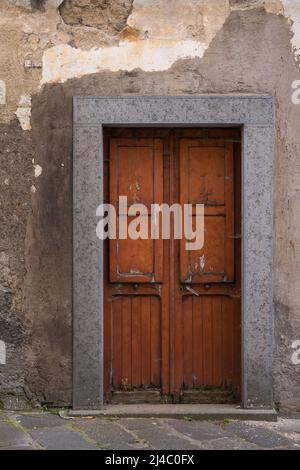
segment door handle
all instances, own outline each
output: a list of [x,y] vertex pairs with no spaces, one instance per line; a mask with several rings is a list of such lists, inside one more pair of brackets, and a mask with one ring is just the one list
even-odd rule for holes
[[201,295],[192,288],[191,287],[190,285],[185,285],[185,290],[186,290],[192,294],[196,296],[200,296]]

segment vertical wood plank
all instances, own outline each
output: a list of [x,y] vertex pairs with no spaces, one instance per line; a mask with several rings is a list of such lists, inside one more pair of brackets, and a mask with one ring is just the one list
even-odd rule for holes
[[204,332],[203,339],[203,347],[204,365],[203,369],[204,383],[206,386],[210,386],[213,384],[212,369],[212,364],[213,366],[212,359],[213,352],[212,343],[212,299],[208,296],[203,296],[203,328]]
[[204,359],[203,350],[203,297],[193,298],[193,364],[194,386],[199,387],[204,385],[203,370],[203,363]]
[[122,327],[122,297],[118,297],[112,301],[112,329],[113,327],[112,336],[113,340],[112,353],[112,384],[114,388],[118,388],[120,386],[122,377],[122,338],[123,334]]
[[193,323],[193,299],[190,295],[183,298],[182,307],[184,312],[183,325],[183,375],[184,387],[189,388],[193,387]]
[[132,383],[132,324],[131,326],[132,318],[132,310],[131,312],[132,303],[131,298],[125,296],[122,300],[122,380],[125,385],[131,385]]
[[110,392],[112,383],[111,384],[112,374],[112,347],[113,349],[112,334],[113,329],[112,327],[113,315],[113,311],[112,304],[111,300],[105,299],[104,306],[103,337],[104,335],[104,354],[103,358],[104,362],[103,372],[104,376],[104,395],[106,399],[109,399]]
[[132,386],[140,386],[141,382],[141,351],[143,347],[141,337],[141,299],[138,297],[133,297],[131,301],[132,303],[132,356]]
[[[189,183],[190,185],[189,176],[189,145],[190,141],[185,139],[179,139],[179,156],[178,154],[179,161],[179,202],[182,207],[189,202]],[[181,282],[189,282],[189,252],[185,248],[186,240],[184,236],[183,236],[179,243],[180,249],[179,262],[180,266],[179,270],[179,274]]]
[[141,349],[140,353],[141,361],[141,384],[145,386],[149,385],[151,382],[151,346],[150,339],[151,327],[150,304],[150,297],[142,297],[140,305],[141,307],[140,313],[141,317]]
[[[154,139],[154,176],[153,174],[154,182],[154,188],[153,203],[158,204],[162,204],[164,199],[164,180],[163,157],[163,143],[162,139]],[[160,235],[159,239],[153,242],[154,246],[153,254],[154,260],[155,281],[163,281],[163,253],[164,245]]]
[[222,362],[223,358],[222,351],[222,307],[223,297],[217,295],[212,301],[213,306],[212,315],[212,322],[213,326],[212,330],[213,356],[213,385],[219,388],[222,384]]
[[232,329],[233,331],[232,322],[232,310],[229,299],[225,298],[222,304],[222,329],[223,333],[222,338],[223,363],[223,386],[229,386],[232,382],[232,372],[233,374],[232,365]]
[[162,363],[161,330],[161,316],[160,299],[156,297],[151,297],[150,300],[151,327],[150,337],[151,345],[151,383],[155,386],[161,386],[161,367]]

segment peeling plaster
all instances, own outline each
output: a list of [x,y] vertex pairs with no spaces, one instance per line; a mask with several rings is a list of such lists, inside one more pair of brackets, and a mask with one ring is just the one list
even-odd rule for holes
[[[130,71],[136,68],[146,71],[165,71],[181,58],[202,58],[213,40],[233,11],[263,8],[268,12],[276,15],[283,14],[289,19],[293,34],[292,43],[296,61],[300,62],[300,1],[293,0],[134,0],[131,13],[127,19],[126,27],[117,35],[109,35],[99,29],[79,24],[74,26],[64,23],[59,10],[62,0],[45,0],[42,8],[36,9],[31,1],[5,0],[1,4],[0,24],[3,36],[11,41],[2,53],[4,63],[10,63],[6,52],[16,36],[20,46],[18,54],[13,63],[18,63],[21,58],[19,69],[4,68],[1,78],[6,84],[6,88],[12,83],[19,83],[17,87],[10,87],[10,93],[0,111],[0,119],[8,123],[16,113],[23,130],[30,130],[30,107],[18,105],[19,96],[16,91],[29,94],[35,93],[42,84],[60,82],[105,70],[114,71]],[[15,25],[11,32],[7,25]]]
[[292,45],[296,60],[300,62],[300,4],[299,0],[281,0],[284,8],[284,13],[286,17],[290,19],[292,31],[293,32]]
[[104,69],[115,72],[122,70],[130,71],[139,68],[144,71],[163,71],[169,69],[176,60],[186,58],[201,58],[218,32],[223,26],[232,11],[236,10],[263,7],[270,13],[279,14],[285,13],[292,22],[293,35],[293,46],[297,59],[300,55],[300,3],[290,0],[266,0],[242,1],[216,0],[212,1],[180,0],[174,0],[170,2],[135,0],[133,6],[133,10],[127,21],[127,26],[121,34],[118,45],[83,50],[66,44],[57,45],[44,51],[41,84],[55,82],[63,82],[72,78],[94,73]]
[[6,86],[4,81],[2,80],[0,80],[0,105],[5,105],[6,101]]
[[5,365],[6,363],[6,346],[4,342],[5,341],[0,340],[0,365]]
[[228,0],[188,0],[174,0],[170,1],[152,0],[135,0],[133,6],[133,10],[127,21],[129,27],[135,29],[145,36],[150,39],[171,40],[175,40],[179,41],[190,38],[196,38],[201,42],[208,45],[217,32],[223,25],[227,17],[230,13],[230,9]]
[[168,41],[166,44],[158,40],[147,40],[136,43],[122,42],[116,46],[86,51],[74,48],[68,45],[62,45],[54,47],[45,51],[43,58],[43,66],[42,83],[57,82],[63,82],[68,79],[98,72],[102,69],[107,69],[111,71],[128,70],[128,71],[139,68],[145,71],[160,71],[167,70],[177,60],[184,57],[202,57],[206,48],[201,44],[195,41],[189,40],[180,42],[176,41]]
[[163,71],[169,69],[173,63],[182,58],[201,58],[216,34],[222,27],[230,12],[228,0],[201,1],[191,0],[187,2],[183,0],[174,0],[170,2],[135,0],[133,6],[133,10],[127,21],[127,27],[123,31],[118,45],[87,50],[72,47],[68,45],[58,45],[46,50],[43,55],[42,83],[57,82],[63,82],[69,78],[78,77],[105,69],[112,71],[126,70],[128,71],[139,68],[145,71]]
[[131,11],[133,2],[135,0],[107,0],[103,1],[87,0],[65,0],[61,5],[59,11],[63,20],[67,25],[83,27],[88,27],[100,30],[103,33],[110,37],[118,35],[126,25],[127,18]]
[[256,8],[263,8],[269,13],[278,14],[282,14],[283,10],[281,0],[229,0],[230,6],[232,11],[237,10],[248,10]]
[[35,178],[38,178],[42,173],[42,168],[41,166],[37,164],[38,165],[34,165],[34,174]]
[[104,69],[112,71],[126,70],[128,71],[139,68],[145,71],[163,71],[169,69],[173,63],[182,58],[201,58],[216,34],[222,27],[230,13],[229,0],[200,1],[192,0],[174,0],[170,2],[135,0],[132,12],[127,21],[127,26],[121,34],[118,45],[84,50],[66,45],[58,45],[46,50],[43,57],[42,83],[57,82],[63,82],[68,79],[94,73]]
[[300,365],[300,340],[295,340],[292,344],[291,348],[295,350],[293,354],[292,355],[291,360],[294,366],[295,365]]
[[18,119],[23,130],[30,130],[31,128],[31,124],[30,120],[31,116],[31,96],[27,94],[25,94],[21,96],[18,107],[16,113],[15,113]]

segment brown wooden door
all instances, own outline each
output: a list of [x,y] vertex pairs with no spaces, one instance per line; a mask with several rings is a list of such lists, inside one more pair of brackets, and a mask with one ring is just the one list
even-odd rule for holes
[[[204,245],[200,250],[186,251],[186,239],[175,240],[172,233],[170,240],[154,239],[110,239],[105,245],[105,320],[104,327],[105,363],[105,392],[107,400],[119,398],[123,402],[129,395],[133,400],[202,401],[226,401],[239,396],[241,347],[240,330],[240,156],[239,130],[234,129],[151,129],[112,129],[107,131],[105,139],[105,199],[116,207],[118,224],[128,225],[135,217],[130,216],[125,220],[126,214],[123,208],[118,206],[118,196],[127,196],[128,207],[133,203],[143,204],[149,209],[154,204],[205,204]],[[151,216],[144,215],[147,219],[150,234]]]

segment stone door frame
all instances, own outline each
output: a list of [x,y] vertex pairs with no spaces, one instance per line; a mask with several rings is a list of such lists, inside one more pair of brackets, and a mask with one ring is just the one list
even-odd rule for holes
[[103,247],[96,235],[96,210],[103,198],[103,130],[104,126],[179,127],[237,126],[241,128],[242,138],[242,343],[241,347],[242,361],[242,404],[243,408],[256,407],[271,408],[273,404],[272,385],[273,296],[272,285],[273,250],[272,246],[273,230],[273,194],[274,114],[272,97],[259,95],[199,95],[195,96],[172,96],[74,97],[73,102],[73,409],[100,409],[103,404]]

